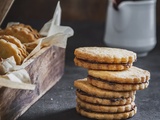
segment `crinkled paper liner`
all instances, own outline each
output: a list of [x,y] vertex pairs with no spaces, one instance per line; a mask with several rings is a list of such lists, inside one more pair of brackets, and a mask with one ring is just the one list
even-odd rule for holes
[[[2,86],[10,88],[19,89],[34,90],[36,86],[35,85],[31,83],[31,81],[30,77],[28,73],[25,69],[25,67],[29,65],[30,63],[34,61],[35,57],[36,56],[41,54],[46,50],[42,49],[42,46],[47,48],[53,46],[53,45],[56,46],[64,48],[66,48],[66,45],[68,37],[70,37],[74,34],[74,30],[73,32],[72,28],[64,26],[60,26],[61,13],[61,9],[60,4],[58,1],[55,11],[55,12],[52,19],[43,26],[39,33],[44,36],[46,36],[32,43],[28,43],[28,45],[37,44],[37,45],[35,48],[27,57],[23,62],[22,65],[16,65],[16,63],[14,59],[14,57],[11,57],[6,59],[2,59],[2,60],[0,63],[0,73],[4,75],[0,75],[0,84],[1,88]],[[14,24],[18,24],[16,23],[9,23],[8,25]]]

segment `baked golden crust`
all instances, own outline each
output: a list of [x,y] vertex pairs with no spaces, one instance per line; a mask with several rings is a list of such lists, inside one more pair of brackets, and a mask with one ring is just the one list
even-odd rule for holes
[[1,39],[0,40],[0,57],[4,59],[8,58],[12,56],[13,56],[15,60],[18,65],[21,64],[24,58],[22,57],[21,53],[16,45],[10,42],[5,41],[7,40]]
[[149,81],[148,81],[144,83],[135,83],[137,84],[130,83],[126,83],[128,84],[124,83],[120,84],[118,83],[108,82],[104,80],[103,81],[97,80],[96,80],[93,78],[88,77],[87,80],[90,84],[99,88],[108,90],[117,91],[129,91],[142,90],[148,87],[149,83]]
[[94,112],[86,111],[80,108],[80,106],[77,106],[76,109],[77,112],[83,116],[90,118],[102,120],[117,120],[126,119],[134,116],[137,112],[137,107],[135,106],[136,107],[132,110],[128,112],[118,113],[102,113]]
[[100,89],[94,86],[93,86],[87,82],[87,78],[83,78],[85,79],[81,79],[74,81],[74,85],[76,88],[81,90],[91,95],[99,97],[108,98],[123,98],[121,97],[126,98],[131,97],[135,95],[136,93],[136,91],[132,91],[120,92],[116,91],[115,93],[115,91],[111,91]]
[[18,47],[24,49],[26,49],[24,45],[19,41],[21,40],[19,40],[13,36],[9,35],[2,35],[1,34],[0,39],[4,39],[14,44]]
[[132,65],[132,63],[95,63],[87,61],[85,61],[81,59],[74,58],[74,61],[75,65],[85,68],[89,69],[98,70],[120,70],[118,71],[123,70],[129,69]]
[[133,52],[128,50],[116,48],[100,47],[81,47],[76,49],[75,49],[74,53],[76,57],[77,58],[90,61],[92,62],[105,63],[133,63],[137,58],[136,53]]
[[78,98],[76,99],[77,105],[86,110],[92,111],[95,112],[101,112],[105,113],[103,112],[112,113],[119,113],[131,111],[135,106],[135,103],[133,102],[129,104],[121,106],[120,105],[118,106],[114,106],[100,105],[88,103],[83,101]]
[[36,41],[39,37],[40,39],[40,34],[34,29],[30,26],[29,25],[19,24],[14,24],[14,25],[7,27],[2,31],[0,33],[2,35],[11,35],[19,39],[22,43],[26,43]]
[[92,70],[88,70],[88,75],[92,76],[96,78],[101,78],[99,79],[106,80],[111,82],[122,83],[142,83],[147,82],[150,78],[150,72],[146,70],[144,70],[134,66],[133,65],[130,69],[122,71],[104,71]]
[[88,69],[88,74],[87,78],[81,79],[74,81],[74,85],[77,89],[76,94],[77,98],[76,100],[77,104],[76,109],[78,113],[89,118],[100,119],[114,120],[115,119],[126,119],[131,117],[136,114],[137,108],[134,102],[135,100],[135,95],[137,90],[142,90],[148,87],[149,83],[150,76],[150,72],[146,70],[141,69],[132,65],[137,58],[136,53],[128,50],[116,48],[100,47],[82,47],[75,49],[74,53],[75,57],[74,60],[75,65]]
[[13,36],[9,35],[2,35],[1,34],[0,39],[3,39],[16,45],[20,51],[22,55],[24,58],[27,57],[28,53],[26,50],[26,48],[20,41],[20,40]]
[[76,91],[76,94],[78,98],[88,103],[100,105],[125,105],[129,104],[135,100],[135,96],[126,98],[109,98],[111,99],[103,98],[102,96],[102,98],[87,94],[86,96],[86,94],[82,94],[78,91]]

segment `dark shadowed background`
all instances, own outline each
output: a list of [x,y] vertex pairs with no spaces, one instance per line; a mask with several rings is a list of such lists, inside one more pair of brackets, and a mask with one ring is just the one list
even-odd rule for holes
[[[29,24],[38,29],[47,21],[51,19],[56,5],[58,0],[15,0],[15,1],[4,22],[3,23],[3,27],[5,27],[6,23],[10,21],[18,21],[27,24]],[[62,12],[62,24],[65,22],[76,22],[76,21],[80,22],[84,21],[95,22],[99,22],[104,23],[106,18],[106,12],[107,8],[108,0],[60,0],[61,4]],[[160,25],[160,1],[158,0],[157,1],[157,25]]]

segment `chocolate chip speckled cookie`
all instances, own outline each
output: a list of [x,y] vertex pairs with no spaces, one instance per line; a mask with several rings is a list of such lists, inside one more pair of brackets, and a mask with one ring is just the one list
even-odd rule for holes
[[133,63],[136,59],[137,58],[136,53],[123,49],[114,48],[102,47],[82,47],[75,49],[74,54],[75,54],[75,58],[74,59],[75,65],[83,67],[88,69],[103,70],[122,70],[129,69],[132,65]]

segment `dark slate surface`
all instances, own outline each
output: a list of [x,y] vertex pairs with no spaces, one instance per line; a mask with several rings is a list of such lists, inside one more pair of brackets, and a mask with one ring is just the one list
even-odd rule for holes
[[[74,49],[81,46],[104,46],[103,40],[104,32],[104,24],[94,23],[64,23],[62,24],[70,26],[74,29],[75,33],[73,37],[69,38],[66,51],[66,60],[65,71],[63,76],[61,80],[30,108],[25,114],[18,119],[19,120],[75,120],[90,120],[87,118],[83,117],[76,113],[75,108],[76,104],[75,99],[75,89],[73,85],[74,80],[86,77],[88,71],[84,69],[79,67],[75,66],[73,62],[74,55],[73,54]],[[160,77],[160,47],[159,42],[158,43],[154,50],[151,51],[148,55],[148,56],[142,58],[138,58],[137,62],[134,65],[141,68],[148,70],[151,72],[151,76],[149,88],[146,89],[141,91],[138,91],[136,95],[136,101],[135,101],[138,107],[138,113],[132,118],[129,119],[132,120],[160,120],[160,81],[159,83]],[[159,40],[159,32],[157,32],[158,40]]]

